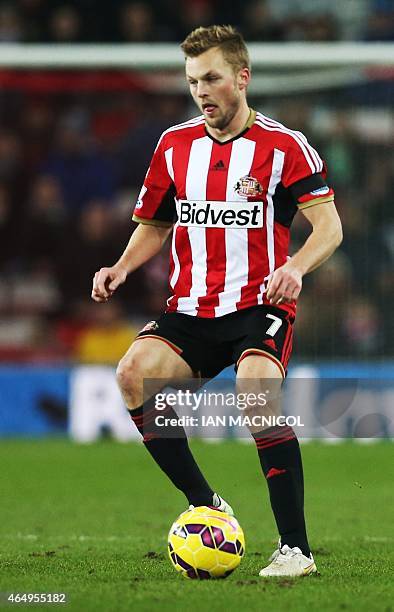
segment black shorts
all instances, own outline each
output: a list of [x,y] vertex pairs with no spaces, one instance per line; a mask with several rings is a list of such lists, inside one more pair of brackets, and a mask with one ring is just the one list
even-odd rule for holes
[[235,364],[235,370],[243,358],[251,354],[259,354],[264,355],[276,363],[285,377],[286,371],[292,348],[294,317],[282,309],[273,306],[259,305],[216,318],[202,318],[174,312],[162,314],[158,320],[149,322],[137,336],[136,340],[144,338],[157,338],[164,341],[185,360],[195,374],[203,378],[213,378],[229,365]]

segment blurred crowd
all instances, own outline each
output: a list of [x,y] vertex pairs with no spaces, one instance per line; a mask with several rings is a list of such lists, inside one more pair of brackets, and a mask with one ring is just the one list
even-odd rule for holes
[[[163,310],[168,294],[168,244],[162,253],[133,274],[107,305],[97,305],[90,298],[93,273],[103,266],[112,265],[124,249],[135,226],[131,220],[133,207],[157,140],[164,129],[197,113],[185,95],[145,93],[140,89],[113,92],[73,91],[69,86],[53,93],[48,87],[38,90],[11,88],[0,93],[0,361],[116,363],[139,329]],[[391,201],[394,190],[393,119],[390,109],[390,90],[387,83],[380,89],[371,84],[352,89],[351,96],[337,96],[338,91],[308,95],[308,104],[300,96],[250,98],[251,106],[306,134],[329,164],[329,181],[335,189],[337,205],[343,221],[345,239],[339,251],[323,266],[306,278],[298,310],[295,356],[300,359],[368,359],[393,357],[394,331],[391,314],[394,297],[394,208]],[[394,4],[393,0],[236,0],[231,3],[205,0],[95,3],[91,0],[60,2],[56,0],[0,0],[0,42],[147,42],[181,40],[195,26],[217,22],[237,24],[248,41],[394,40]],[[292,252],[301,245],[309,230],[302,215],[297,215],[293,230]]]
[[130,220],[136,196],[145,175],[153,149],[162,131],[185,114],[185,102],[175,97],[165,96],[155,99],[138,94],[101,97],[93,94],[75,107],[66,96],[31,97],[20,93],[4,92],[0,98],[0,360],[62,360],[70,358],[86,362],[114,361],[127,349],[138,328],[162,309],[168,293],[168,253],[164,253],[131,276],[107,307],[95,304],[90,298],[93,274],[101,267],[115,262],[126,245],[135,226]]
[[[158,137],[165,128],[194,114],[187,96],[164,96],[136,93],[89,95],[77,98],[68,95],[35,97],[10,92],[2,94],[0,106],[0,360],[115,362],[127,348],[137,331],[163,309],[167,296],[168,248],[131,276],[109,303],[100,306],[90,299],[92,278],[95,271],[116,261],[135,227],[131,220],[132,210]],[[251,100],[253,106],[305,133],[328,163],[330,183],[335,187],[337,205],[343,221],[345,239],[339,251],[322,267],[306,278],[298,313],[295,354],[299,358],[375,358],[393,355],[394,334],[391,313],[394,296],[394,208],[391,201],[394,188],[394,162],[392,150],[392,118],[387,109],[336,108],[334,104],[316,106],[291,98],[272,102]],[[307,224],[300,213],[294,225],[292,252],[301,244],[308,232]]]
[[94,42],[147,42],[180,41],[196,26],[214,23],[232,23],[240,28],[247,40],[263,42],[363,40],[368,41],[394,41],[394,4],[392,0],[290,0],[225,0],[150,0],[99,2],[92,0],[1,0],[0,5],[0,42],[67,43]]

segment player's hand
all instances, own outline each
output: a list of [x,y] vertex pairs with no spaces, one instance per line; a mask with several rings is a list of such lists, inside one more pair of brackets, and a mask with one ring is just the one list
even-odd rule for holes
[[290,259],[288,262],[277,269],[268,277],[267,291],[266,296],[272,304],[288,303],[298,298],[302,287],[302,273],[292,263]]
[[110,298],[119,286],[125,282],[127,276],[127,272],[125,269],[115,266],[108,268],[101,268],[95,275],[93,279],[93,286],[91,296],[93,300],[100,303],[105,302]]

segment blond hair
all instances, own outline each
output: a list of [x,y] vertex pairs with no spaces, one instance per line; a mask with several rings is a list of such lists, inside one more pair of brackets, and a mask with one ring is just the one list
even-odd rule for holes
[[244,68],[250,69],[250,63],[249,54],[244,40],[241,34],[231,25],[213,25],[206,27],[199,27],[192,31],[185,39],[180,46],[186,57],[196,57],[209,50],[217,47],[221,49],[224,58],[232,67],[235,73]]

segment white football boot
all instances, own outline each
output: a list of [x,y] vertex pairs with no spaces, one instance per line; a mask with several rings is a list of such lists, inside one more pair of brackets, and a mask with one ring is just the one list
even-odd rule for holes
[[317,570],[312,554],[307,558],[298,547],[291,548],[287,545],[281,546],[280,540],[278,548],[271,556],[270,559],[271,563],[260,571],[259,575],[263,577],[291,577],[306,576],[317,572]]
[[[230,515],[230,516],[234,516],[234,512],[231,506],[222,498],[216,493],[214,493],[212,501],[212,505],[209,505],[208,507],[224,512]],[[189,509],[190,510],[194,509],[195,505],[191,505],[190,504]]]
[[234,512],[231,506],[222,498],[216,493],[214,493],[213,498],[213,503],[211,507],[216,509],[217,510],[224,512],[231,516],[234,516]]

